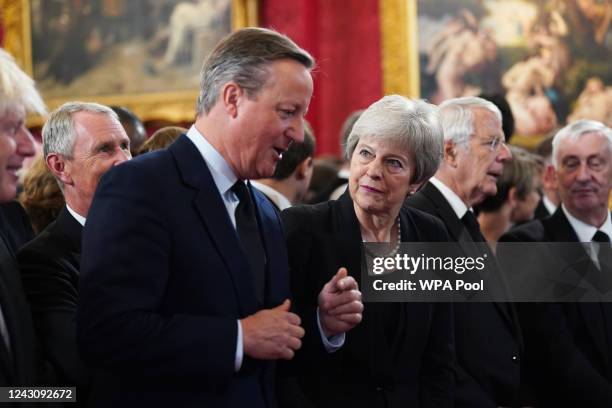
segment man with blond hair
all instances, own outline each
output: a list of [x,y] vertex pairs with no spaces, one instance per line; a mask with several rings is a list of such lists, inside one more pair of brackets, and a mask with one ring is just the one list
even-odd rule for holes
[[[0,386],[12,386],[35,385],[37,380],[37,369],[34,331],[29,308],[25,299],[20,278],[14,258],[13,250],[9,246],[6,231],[0,231]],[[22,166],[25,158],[33,156],[35,152],[34,141],[25,124],[26,112],[45,113],[45,107],[43,101],[35,88],[33,80],[24,73],[9,54],[0,49],[0,203],[5,203],[14,199],[17,191],[18,173]]]

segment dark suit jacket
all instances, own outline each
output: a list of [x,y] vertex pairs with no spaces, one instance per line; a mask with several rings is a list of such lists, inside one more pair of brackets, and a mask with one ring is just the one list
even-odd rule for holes
[[39,368],[35,338],[30,309],[26,301],[16,262],[3,234],[0,234],[0,305],[9,336],[11,349],[9,354],[4,344],[0,345],[0,386],[20,386],[37,385]]
[[[606,322],[603,313],[612,313],[612,304],[576,302],[573,303],[550,303],[540,304],[530,303],[518,304],[519,316],[525,339],[527,357],[526,362],[527,379],[532,385],[541,407],[612,407],[612,338],[606,332]],[[502,236],[499,242],[578,242],[578,238],[560,206],[552,216],[540,220],[536,220],[514,229]],[[594,266],[582,246],[577,246],[575,251],[542,252],[540,262],[552,262],[549,256],[557,256],[566,259],[566,264],[583,271]],[[502,262],[506,263],[502,244],[500,255]],[[516,269],[522,268],[519,263]]]
[[544,204],[543,199],[541,198],[534,212],[534,219],[542,219],[547,217],[551,215],[548,210]]
[[[352,407],[452,407],[453,395],[452,359],[453,355],[452,304],[447,303],[365,303],[362,323],[347,333],[345,345],[334,353],[328,353],[320,346],[319,350],[299,350],[291,373],[296,377],[302,396],[289,395],[284,406]],[[345,193],[339,200],[311,206],[293,207],[284,211],[282,216],[287,235],[292,291],[295,296],[295,307],[302,318],[307,331],[317,332],[315,318],[318,292],[343,265],[357,281],[361,281],[361,265],[362,253],[360,229],[349,193]],[[441,223],[432,217],[412,208],[401,212],[402,241],[447,241],[448,237]]]
[[9,202],[0,204],[0,232],[5,235],[5,237],[14,256],[23,245],[34,238],[34,233],[28,217],[24,209],[18,201],[11,201]]
[[92,399],[100,406],[193,407],[197,406],[250,407],[274,407],[273,363],[245,358],[239,373],[234,369],[237,338],[237,321],[261,309],[276,306],[289,296],[289,280],[284,240],[278,216],[266,198],[257,192],[252,192],[256,204],[260,230],[267,260],[265,305],[258,305],[250,268],[226,209],[206,164],[192,142],[184,134],[166,150],[151,153],[115,167],[102,177],[84,230],[77,321],[77,338],[82,356],[96,369]]
[[31,306],[34,322],[44,359],[51,367],[52,372],[48,373],[46,383],[50,385],[49,381],[59,386],[77,386],[78,400],[79,405],[86,400],[88,392],[89,376],[85,371],[78,355],[76,341],[76,323],[77,293],[80,265],[82,227],[64,206],[57,218],[33,240],[20,249],[18,256],[18,261],[27,298]]
[[[493,408],[499,406],[513,406],[517,403],[520,386],[520,363],[522,344],[521,334],[513,307],[507,303],[454,303],[455,325],[455,348],[457,359],[455,406],[459,407],[480,408]],[[474,253],[476,247],[470,235],[450,205],[439,190],[428,182],[419,192],[406,200],[406,205],[419,209],[435,216],[442,220],[446,227],[452,240],[456,241],[466,255]],[[503,289],[503,280],[495,283]]]

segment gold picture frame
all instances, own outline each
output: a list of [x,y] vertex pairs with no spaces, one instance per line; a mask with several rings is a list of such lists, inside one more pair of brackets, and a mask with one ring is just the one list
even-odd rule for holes
[[420,92],[418,48],[417,0],[379,0],[379,8],[382,50],[382,68],[383,90],[384,94],[398,94],[418,99]]
[[[131,110],[144,121],[151,120],[167,120],[173,122],[180,122],[193,121],[195,114],[195,102],[198,94],[197,87],[192,90],[174,90],[159,92],[93,94],[76,94],[69,97],[56,97],[45,95],[45,90],[41,90],[43,97],[49,109],[53,109],[70,100],[82,100],[93,101],[108,105],[118,105],[126,107]],[[4,29],[4,48],[14,56],[16,60],[25,71],[32,76],[34,71],[31,12],[32,0],[0,0],[0,14],[1,24]],[[231,30],[249,26],[258,26],[258,5],[257,0],[230,0],[231,14]],[[28,126],[41,126],[45,119],[39,116],[33,116],[28,119]]]

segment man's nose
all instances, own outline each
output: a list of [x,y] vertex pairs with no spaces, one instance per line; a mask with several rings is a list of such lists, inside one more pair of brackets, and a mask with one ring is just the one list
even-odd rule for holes
[[585,181],[590,179],[591,174],[587,162],[583,163],[581,162],[577,170],[577,175],[576,173],[577,180]]
[[507,144],[502,142],[500,148],[498,149],[497,158],[498,161],[503,162],[510,160],[512,158],[512,154],[510,149],[508,145]]
[[129,149],[118,148],[118,152],[117,152],[115,161],[114,161],[113,165],[117,165],[129,160],[132,158],[131,153]]
[[304,121],[303,117],[299,116],[296,116],[295,120],[291,127],[292,128],[289,137],[296,143],[303,143],[304,139]]
[[18,154],[23,157],[30,157],[34,156],[36,152],[35,141],[29,130],[23,125],[16,135],[17,153]]

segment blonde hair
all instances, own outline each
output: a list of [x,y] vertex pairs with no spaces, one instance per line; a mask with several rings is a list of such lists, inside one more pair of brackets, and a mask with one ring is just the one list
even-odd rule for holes
[[41,97],[35,87],[34,81],[19,67],[11,55],[4,50],[0,48],[0,115],[2,115],[10,109],[21,106],[28,112],[32,112],[42,114],[46,114],[46,107]]

